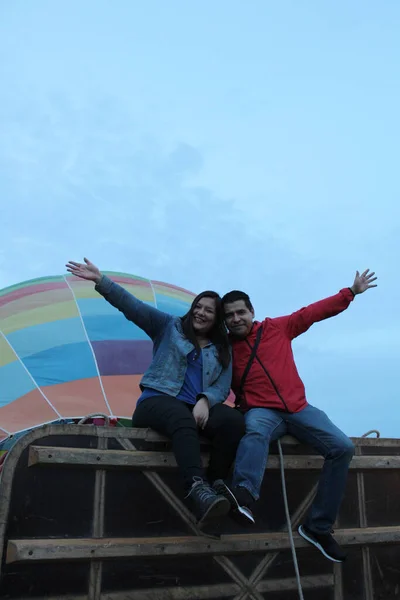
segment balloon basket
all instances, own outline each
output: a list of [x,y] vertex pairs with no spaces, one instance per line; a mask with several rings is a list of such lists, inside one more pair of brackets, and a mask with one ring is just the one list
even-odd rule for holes
[[[261,498],[255,509],[256,524],[252,529],[241,527],[228,517],[200,529],[182,498],[181,484],[168,440],[148,430],[94,425],[46,425],[30,431],[18,440],[7,454],[0,479],[0,548],[1,552],[0,597],[5,599],[92,600],[261,600],[295,600],[298,596],[281,490],[279,458],[276,447],[272,446]],[[353,438],[357,452],[351,464],[346,494],[335,530],[335,538],[348,550],[348,560],[342,564],[332,564],[297,534],[297,526],[302,523],[314,496],[323,459],[292,438],[282,439],[289,506],[303,590],[306,600],[389,600],[399,595],[400,533],[400,440]],[[204,464],[207,460],[207,445],[204,441]]]

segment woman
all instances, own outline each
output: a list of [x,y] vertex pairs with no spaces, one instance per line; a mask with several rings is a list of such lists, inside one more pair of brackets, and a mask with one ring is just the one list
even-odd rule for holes
[[[142,391],[132,421],[132,427],[149,427],[171,438],[173,451],[182,476],[187,497],[191,502],[199,522],[227,514],[235,503],[223,481],[227,476],[234,460],[239,442],[245,431],[243,415],[223,404],[229,393],[232,369],[229,343],[222,315],[219,294],[209,291],[203,292],[195,298],[188,313],[180,318],[163,312],[139,300],[100,272],[98,268],[85,258],[84,264],[71,261],[65,266],[72,275],[95,282],[95,288],[106,300],[147,333],[153,342],[153,360],[142,379],[140,385]],[[201,463],[199,429],[204,437],[210,438],[212,444],[206,482]]]

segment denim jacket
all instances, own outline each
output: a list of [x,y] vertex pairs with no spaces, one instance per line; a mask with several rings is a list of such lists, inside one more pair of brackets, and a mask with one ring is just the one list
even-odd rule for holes
[[[94,287],[108,302],[122,312],[126,318],[134,323],[146,333],[153,340],[153,361],[143,376],[140,385],[141,389],[149,387],[172,396],[177,396],[184,382],[187,366],[187,356],[194,348],[193,344],[184,336],[180,318],[161,311],[141,301],[103,274],[101,281]],[[224,402],[229,394],[232,374],[232,361],[225,370],[219,362],[217,348],[212,343],[202,349],[203,369],[203,388],[202,395],[207,397],[210,407],[218,403]]]

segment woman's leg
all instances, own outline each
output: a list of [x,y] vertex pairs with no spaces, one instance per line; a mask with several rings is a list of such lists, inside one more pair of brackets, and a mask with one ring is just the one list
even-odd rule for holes
[[191,487],[195,477],[203,478],[204,474],[201,464],[200,445],[196,423],[187,404],[175,398],[167,396],[155,396],[146,399],[139,403],[132,418],[132,427],[149,427],[171,439],[173,451],[179,468],[183,478],[185,490],[188,491]]
[[232,465],[235,459],[236,453],[239,443],[245,432],[245,421],[243,415],[238,411],[224,404],[218,404],[210,409],[209,418],[206,426],[202,433],[206,437],[211,440],[212,445],[208,470],[208,479],[211,484],[216,480],[221,479],[225,480],[228,476]]
[[219,495],[208,485],[203,480],[203,469],[201,464],[200,443],[196,423],[192,415],[190,407],[181,401],[169,396],[155,396],[143,400],[137,407],[132,419],[132,427],[149,427],[171,438],[174,453],[178,466],[183,477],[184,485],[188,499],[192,504],[199,523],[207,519],[220,517],[228,513],[230,506],[227,499]]

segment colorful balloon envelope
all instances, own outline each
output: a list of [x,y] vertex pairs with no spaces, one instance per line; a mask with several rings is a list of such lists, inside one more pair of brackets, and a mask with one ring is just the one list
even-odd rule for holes
[[[0,440],[42,424],[80,418],[96,412],[130,420],[140,393],[139,382],[152,357],[152,343],[148,336],[96,292],[93,283],[69,275],[42,278],[21,283],[0,291]],[[182,316],[190,307],[195,294],[175,286],[126,274],[110,272],[106,274],[141,300],[173,315]]]

